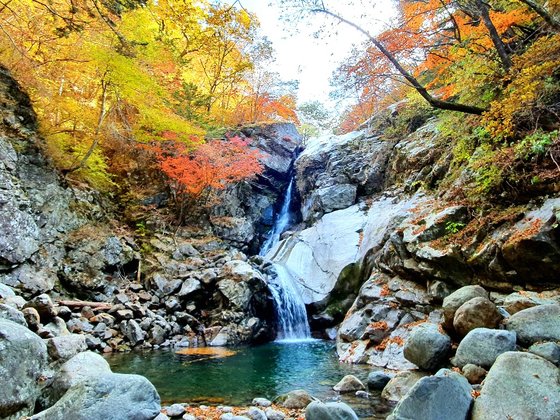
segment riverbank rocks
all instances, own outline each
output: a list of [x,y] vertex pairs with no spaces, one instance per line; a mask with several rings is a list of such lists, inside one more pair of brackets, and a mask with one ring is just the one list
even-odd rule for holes
[[516,332],[518,342],[523,345],[528,346],[539,341],[560,341],[560,304],[546,304],[522,310],[510,317],[506,326],[507,329]]
[[23,326],[8,320],[0,319],[0,379],[2,383],[0,387],[0,418],[7,419],[19,419],[24,416],[33,414],[36,401],[39,397],[45,370],[47,366],[47,348],[41,338]]
[[457,290],[448,296],[444,298],[442,308],[443,311],[444,325],[447,330],[452,330],[453,326],[453,323],[456,311],[465,303],[472,299],[477,297],[488,298],[488,292],[480,286],[476,285],[469,286],[465,286]]
[[68,419],[79,420],[104,419],[141,420],[151,420],[159,414],[161,408],[159,395],[151,383],[145,378],[141,376],[110,373],[89,378],[72,387],[51,407],[31,417],[31,420],[64,420]]
[[64,361],[68,360],[77,354],[88,349],[86,342],[86,336],[81,334],[70,334],[49,339],[47,342],[48,353],[52,360],[64,362]]
[[358,417],[351,407],[344,403],[340,402],[334,402],[324,403],[317,401],[311,403],[306,407],[305,414],[306,420],[358,420]]
[[416,365],[422,370],[431,371],[435,371],[444,364],[451,349],[451,339],[445,334],[439,331],[438,325],[429,323],[424,323],[413,329],[409,337],[404,346],[403,354],[405,358]]
[[498,418],[525,419],[559,419],[560,407],[560,370],[550,362],[534,354],[518,352],[508,352],[499,356],[487,375],[479,396],[475,401],[472,416],[472,420],[494,420]]
[[356,377],[353,375],[347,375],[338,383],[332,388],[336,391],[342,393],[354,392],[360,390],[364,390],[365,388],[364,384]]
[[516,346],[516,336],[515,332],[503,330],[496,330],[484,328],[478,328],[469,332],[459,345],[455,356],[452,361],[454,365],[461,368],[468,364],[472,364],[486,368],[490,368],[500,354],[515,350]]
[[468,418],[468,415],[473,399],[471,395],[471,388],[467,380],[460,375],[453,372],[444,370],[433,376],[421,378],[407,393],[397,405],[387,420],[432,419],[442,419],[464,420]]
[[453,320],[453,327],[455,331],[459,336],[463,337],[470,331],[476,328],[482,327],[489,328],[495,328],[503,318],[496,305],[486,298],[482,297],[476,297],[466,302],[456,310]]
[[301,409],[306,407],[310,403],[315,400],[307,391],[303,390],[294,390],[278,397],[276,401],[279,402],[282,407],[292,409]]

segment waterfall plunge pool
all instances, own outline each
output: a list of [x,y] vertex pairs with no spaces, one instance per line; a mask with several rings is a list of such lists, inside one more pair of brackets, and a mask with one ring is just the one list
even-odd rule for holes
[[106,357],[114,372],[139,374],[147,377],[157,389],[164,405],[177,402],[213,405],[249,405],[254,397],[262,397],[273,399],[279,395],[295,389],[304,389],[324,401],[343,400],[355,409],[360,418],[378,419],[386,417],[390,408],[379,400],[379,394],[372,394],[369,400],[337,394],[332,388],[344,375],[353,374],[365,382],[370,368],[365,366],[343,364],[338,361],[333,342],[317,340],[274,342],[254,347],[244,347],[233,349],[236,353],[230,357],[188,356],[179,355],[171,351],[141,351],[110,355]]

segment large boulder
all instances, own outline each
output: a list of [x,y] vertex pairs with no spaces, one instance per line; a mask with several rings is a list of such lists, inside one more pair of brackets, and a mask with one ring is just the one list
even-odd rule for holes
[[451,349],[451,339],[445,334],[439,331],[438,325],[429,323],[424,323],[413,329],[411,334],[405,344],[403,352],[405,358],[416,365],[422,370],[431,371],[435,371],[444,364]]
[[510,317],[506,326],[508,330],[517,332],[517,339],[520,344],[527,346],[539,341],[560,341],[560,304],[549,304],[537,306],[520,311]]
[[457,349],[456,355],[453,360],[453,364],[461,368],[467,364],[471,364],[487,368],[491,367],[499,355],[506,352],[515,350],[516,344],[516,336],[515,332],[503,330],[496,330],[484,328],[478,328],[469,332],[466,336],[460,343]]
[[560,366],[560,345],[556,343],[550,342],[546,342],[544,343],[537,343],[531,346],[528,350],[533,353],[553,363],[557,366]]
[[455,313],[453,323],[454,329],[459,336],[463,337],[470,331],[476,328],[495,328],[503,318],[497,307],[489,299],[482,297],[477,297],[468,301],[459,307]]
[[340,402],[333,402],[323,403],[315,400],[306,407],[305,416],[306,420],[358,420],[358,417],[351,407],[344,403]]
[[15,308],[9,305],[3,304],[0,303],[0,319],[10,320],[11,321],[19,324],[25,327],[29,326],[28,325],[26,320],[24,314]]
[[393,412],[388,418],[388,420],[407,420],[414,419],[437,420],[451,419],[456,420],[467,419],[468,415],[473,399],[471,395],[471,387],[468,382],[463,376],[450,372],[445,373],[420,379],[410,390],[398,404]]
[[72,387],[51,407],[31,417],[31,420],[64,420],[68,419],[79,420],[103,419],[136,420],[151,420],[159,414],[161,408],[159,395],[151,383],[144,377],[137,375],[131,375],[108,373],[90,378]]
[[41,338],[23,326],[8,320],[0,319],[0,380],[2,384],[0,388],[0,418],[7,419],[17,419],[32,414],[37,400],[40,395],[42,376],[47,366],[47,348]]
[[487,375],[479,397],[475,401],[472,416],[472,420],[494,420],[498,418],[511,419],[558,419],[560,414],[560,370],[550,362],[534,354],[518,352],[508,352],[499,356]]
[[57,401],[71,388],[91,378],[102,375],[111,373],[110,365],[101,355],[88,351],[76,355],[64,363],[56,372],[49,386],[44,392],[48,406],[52,405]]
[[472,285],[468,286],[465,286],[457,290],[445,298],[444,298],[442,307],[444,318],[444,324],[447,330],[451,330],[453,327],[453,322],[456,311],[465,303],[474,298],[479,297],[488,298],[488,292],[480,286],[476,285]]

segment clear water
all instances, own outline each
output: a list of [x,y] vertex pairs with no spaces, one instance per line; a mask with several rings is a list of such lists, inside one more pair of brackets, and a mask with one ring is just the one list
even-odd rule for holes
[[[294,389],[304,389],[324,401],[342,398],[331,388],[345,375],[354,374],[365,382],[369,369],[363,366],[355,366],[339,363],[334,348],[334,343],[317,340],[308,340],[296,342],[275,342],[255,347],[239,348],[236,355],[224,358],[206,359],[180,356],[171,351],[149,351],[110,355],[106,357],[114,372],[140,374],[146,376],[156,387],[164,404],[179,402],[207,404],[248,405],[255,397],[273,398]],[[370,400],[358,399],[351,396],[342,396],[343,400],[353,407],[361,418],[385,418],[390,408],[379,401],[378,395],[373,395]]]

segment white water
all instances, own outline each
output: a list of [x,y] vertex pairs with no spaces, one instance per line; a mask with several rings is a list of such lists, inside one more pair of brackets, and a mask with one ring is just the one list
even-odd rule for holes
[[[311,336],[305,305],[295,282],[295,278],[290,273],[288,269],[281,264],[275,262],[274,267],[277,276],[269,282],[269,286],[274,302],[277,321],[277,341],[299,341],[309,339]],[[283,199],[282,206],[269,237],[263,245],[259,254],[265,255],[278,243],[283,232],[288,228],[290,221],[290,209],[294,179],[292,178],[287,188]]]
[[281,234],[286,230],[290,221],[290,216],[289,209],[291,204],[291,200],[293,187],[293,177],[290,181],[285,193],[281,209],[277,219],[274,224],[273,228],[268,238],[263,245],[258,255],[266,255],[271,248],[277,243],[279,242]]

